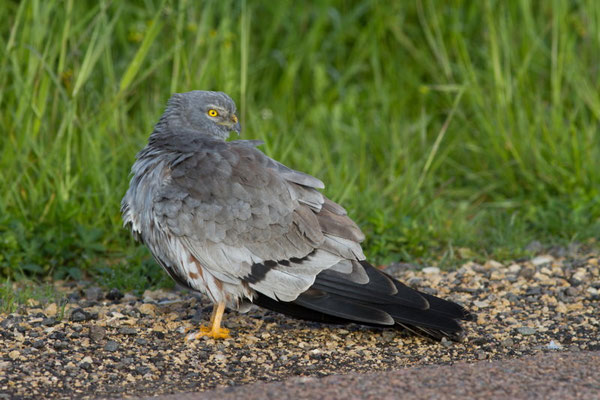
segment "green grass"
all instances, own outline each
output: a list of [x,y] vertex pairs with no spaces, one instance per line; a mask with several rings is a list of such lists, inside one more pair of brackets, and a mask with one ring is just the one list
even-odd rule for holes
[[465,256],[508,258],[523,255],[525,244],[534,239],[550,244],[581,242],[600,237],[600,4],[596,1],[344,1],[312,3],[223,0],[217,1],[6,1],[0,8],[0,195],[0,277],[75,278],[88,274],[108,285],[137,290],[167,282],[157,268],[121,227],[119,203],[128,185],[128,172],[136,153],[145,143],[171,92],[199,89],[225,90],[237,101],[244,127],[243,138],[264,139],[264,151],[294,168],[309,172],[327,182],[326,195],[343,203],[368,236],[364,250],[376,263],[404,260],[452,265]]
[[16,311],[21,305],[36,306],[44,308],[51,303],[56,303],[58,312],[56,318],[60,320],[64,317],[67,300],[62,292],[50,283],[40,284],[37,282],[25,279],[21,279],[18,283],[7,281],[0,283],[0,313],[11,313]]

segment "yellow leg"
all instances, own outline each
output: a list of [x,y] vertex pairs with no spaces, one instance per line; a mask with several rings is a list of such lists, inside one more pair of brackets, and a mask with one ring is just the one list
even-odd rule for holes
[[223,315],[225,309],[225,305],[224,301],[214,305],[212,314],[210,320],[210,327],[202,326],[201,325],[200,330],[197,334],[188,335],[187,339],[190,340],[195,339],[199,339],[206,336],[211,338],[218,339],[223,339],[229,337],[229,330],[220,326],[222,321]]

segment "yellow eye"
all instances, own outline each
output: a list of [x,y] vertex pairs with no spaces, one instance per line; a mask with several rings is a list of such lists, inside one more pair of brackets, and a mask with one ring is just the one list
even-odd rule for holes
[[214,109],[210,109],[208,112],[208,115],[212,117],[214,117],[218,116],[218,112]]

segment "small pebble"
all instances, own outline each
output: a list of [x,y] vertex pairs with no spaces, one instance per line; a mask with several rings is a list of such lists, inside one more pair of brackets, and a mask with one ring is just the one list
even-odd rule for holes
[[56,303],[50,303],[44,310],[44,312],[48,317],[52,317],[56,316],[57,312],[58,312],[58,308]]
[[66,336],[65,332],[61,331],[53,331],[49,336],[49,338],[57,340],[61,340],[65,338]]
[[59,342],[55,342],[53,346],[55,350],[61,350],[65,349],[69,347],[69,345],[67,342],[63,341],[57,341]]
[[123,298],[124,296],[122,292],[115,288],[114,288],[110,290],[106,296],[106,299],[113,301],[117,301]]
[[596,299],[600,297],[600,292],[599,290],[592,287],[589,287],[586,292],[590,295],[592,299]]
[[541,288],[538,286],[534,286],[536,287],[531,287],[527,289],[526,294],[529,295],[537,295],[541,294]]
[[426,287],[421,289],[422,292],[430,295],[434,295],[434,296],[438,294],[438,290],[434,288],[428,287]]
[[152,316],[156,315],[156,310],[157,310],[155,305],[147,303],[143,303],[145,304],[140,305],[138,309],[143,314],[151,315]]
[[438,274],[440,273],[440,269],[437,267],[425,267],[427,268],[423,268],[422,271],[425,274]]
[[579,290],[574,287],[570,286],[565,289],[565,294],[568,296],[573,297],[578,295],[579,291]]
[[135,369],[136,372],[141,375],[144,375],[150,372],[151,371],[149,367],[143,366],[137,366]]
[[110,352],[114,352],[118,350],[119,346],[119,345],[117,342],[110,340],[108,341],[107,341],[104,347],[104,350]]
[[80,308],[77,308],[72,311],[70,316],[70,320],[74,322],[78,322],[87,321],[91,319],[93,319],[92,318],[91,314],[87,312]]
[[55,318],[46,318],[42,320],[42,325],[47,326],[53,326],[57,324],[58,323]]
[[93,368],[92,367],[91,363],[87,362],[84,361],[84,362],[79,363],[79,367],[84,370],[89,371]]
[[508,267],[508,271],[513,274],[518,274],[521,269],[521,266],[518,264],[513,264]]
[[522,269],[521,269],[518,275],[528,280],[534,277],[536,271],[535,268],[531,267],[526,267]]
[[517,328],[517,332],[522,335],[525,336],[532,335],[536,333],[536,330],[533,328],[525,326],[526,327],[521,327]]
[[407,279],[409,280],[405,283],[409,286],[413,288],[417,288],[418,287],[422,284],[423,280],[423,278],[415,277],[409,279]]
[[553,340],[551,340],[551,341],[547,346],[548,349],[553,350],[558,350],[562,349],[562,347],[560,343],[556,342]]
[[100,341],[106,336],[106,332],[105,328],[101,327],[102,326],[91,325],[89,329],[89,338],[96,342]]
[[135,328],[129,327],[121,327],[118,329],[118,333],[120,334],[127,335],[135,335],[137,334],[137,330]]
[[505,297],[506,299],[511,302],[514,303],[518,302],[520,299],[520,298],[517,294],[510,292],[505,295]]
[[572,277],[568,281],[571,286],[576,287],[580,286],[582,283],[582,281]]
[[555,260],[554,259],[552,256],[544,255],[536,257],[531,261],[534,266],[541,266],[541,265],[550,263]]
[[101,288],[93,286],[85,290],[85,296],[88,300],[93,301],[98,301],[102,299],[103,297],[103,292]]
[[485,308],[489,306],[490,305],[488,301],[482,301],[476,300],[472,303],[479,308]]

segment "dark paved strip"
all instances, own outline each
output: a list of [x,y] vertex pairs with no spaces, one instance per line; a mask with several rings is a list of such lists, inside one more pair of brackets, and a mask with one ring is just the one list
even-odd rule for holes
[[511,360],[485,361],[471,363],[459,362],[453,365],[409,368],[396,371],[365,374],[335,375],[324,378],[294,378],[274,383],[259,383],[200,392],[153,397],[145,399],[162,400],[243,399],[247,400],[258,399],[401,399],[464,399],[469,398],[492,399],[600,399],[600,352],[583,352],[541,354]]

